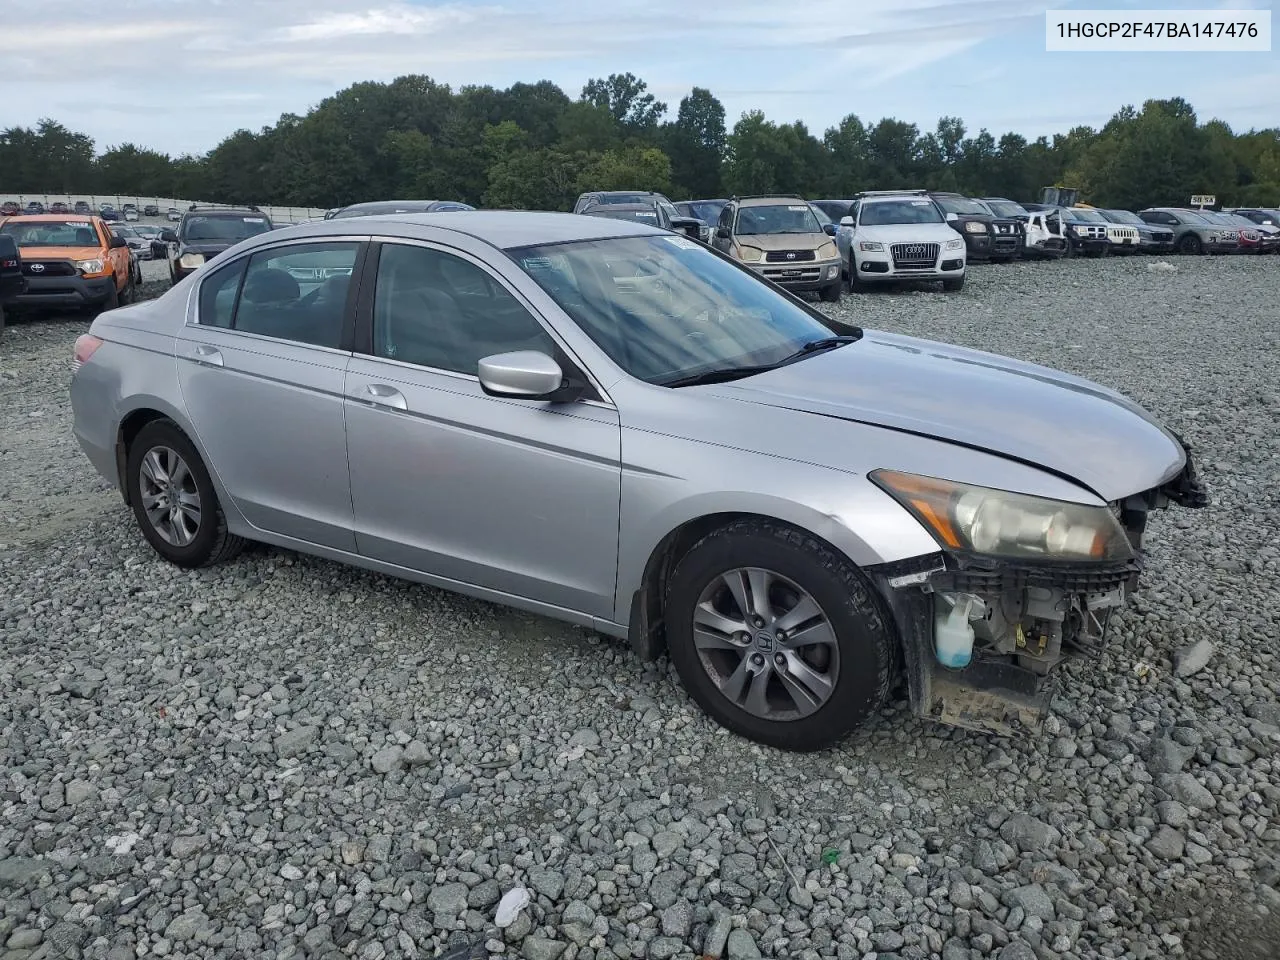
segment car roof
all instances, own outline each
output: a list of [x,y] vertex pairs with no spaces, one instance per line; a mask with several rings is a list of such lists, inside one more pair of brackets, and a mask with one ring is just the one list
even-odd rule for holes
[[76,214],[31,214],[13,215],[5,218],[6,222],[11,221],[36,222],[64,222],[70,217],[78,221],[90,221],[97,218],[90,214]]
[[798,205],[809,203],[802,198],[791,196],[779,195],[781,196],[764,196],[740,198],[737,202],[740,207],[775,206]]
[[620,203],[616,204],[600,204],[592,205],[584,209],[580,215],[599,215],[593,211],[614,212],[653,212],[655,208],[649,204],[641,203]]
[[286,239],[364,234],[411,238],[423,237],[424,228],[449,231],[475,238],[500,249],[631,236],[670,236],[668,231],[636,222],[573,213],[489,210],[485,211],[451,211],[323,220],[281,229],[255,238],[255,245],[271,243]]
[[266,214],[249,208],[198,208],[194,210],[185,211],[187,215],[195,217],[216,217],[220,216],[241,217],[249,216],[266,218]]

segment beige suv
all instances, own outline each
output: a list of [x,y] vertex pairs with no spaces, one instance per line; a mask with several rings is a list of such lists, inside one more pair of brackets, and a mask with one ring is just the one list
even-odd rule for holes
[[841,261],[834,237],[835,225],[822,223],[809,203],[796,195],[733,197],[722,209],[712,241],[714,247],[746,265],[762,276],[793,292],[817,292],[824,301],[837,302],[842,290]]

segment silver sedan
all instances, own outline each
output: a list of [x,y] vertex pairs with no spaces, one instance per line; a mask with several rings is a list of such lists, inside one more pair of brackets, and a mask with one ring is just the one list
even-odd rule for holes
[[640,658],[670,656],[691,696],[717,721],[751,739],[789,749],[815,749],[835,741],[881,707],[901,669],[916,713],[969,727],[1005,731],[1038,722],[1047,706],[1047,675],[1069,654],[1103,645],[1109,615],[1136,584],[1148,514],[1172,502],[1193,508],[1207,501],[1184,444],[1134,403],[1094,383],[1028,363],[839,323],[700,243],[643,225],[565,214],[473,211],[321,221],[254,236],[218,256],[156,300],[103,314],[77,342],[71,391],[77,440],[98,471],[119,487],[145,538],[164,559],[188,568],[230,559],[252,539],[542,613],[628,640]]

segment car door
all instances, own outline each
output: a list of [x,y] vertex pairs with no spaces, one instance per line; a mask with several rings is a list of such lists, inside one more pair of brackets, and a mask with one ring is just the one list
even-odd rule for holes
[[293,242],[262,248],[212,271],[198,286],[194,313],[181,330],[176,347],[180,384],[190,420],[209,460],[232,501],[249,522],[265,531],[354,553],[355,547],[343,414],[342,392],[353,327],[353,276],[365,246],[359,239]]
[[563,347],[493,267],[461,251],[426,243],[383,243],[360,315],[363,355],[356,353],[347,371],[345,408],[357,547],[369,557],[447,580],[594,616],[613,617],[620,485],[620,428],[617,410],[599,399],[557,404],[486,396],[477,378],[478,362],[484,356],[520,350],[539,350],[555,357],[564,368],[573,365]]

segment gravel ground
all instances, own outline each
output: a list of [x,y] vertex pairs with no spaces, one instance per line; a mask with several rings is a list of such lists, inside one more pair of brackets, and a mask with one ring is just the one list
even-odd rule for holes
[[[720,730],[690,706],[666,661],[645,668],[622,646],[560,624],[275,549],[257,548],[228,566],[187,574],[158,560],[74,445],[66,391],[71,345],[84,320],[15,323],[0,346],[0,955],[7,957],[434,957],[451,943],[533,960],[690,957],[889,958],[1183,957],[1255,960],[1280,954],[1280,711],[1275,639],[1280,630],[1280,445],[1276,292],[1280,260],[1174,259],[1175,271],[1156,271],[1147,258],[976,268],[963,294],[877,292],[830,308],[865,324],[1004,352],[1081,373],[1130,393],[1194,444],[1215,501],[1206,511],[1171,511],[1153,519],[1145,590],[1124,610],[1112,649],[1098,661],[1073,663],[1042,738],[1024,742],[951,730],[912,719],[901,700],[836,751],[797,757],[754,746]],[[505,931],[493,926],[498,897],[522,883],[533,901]],[[1212,644],[1203,667],[1184,649]]]

